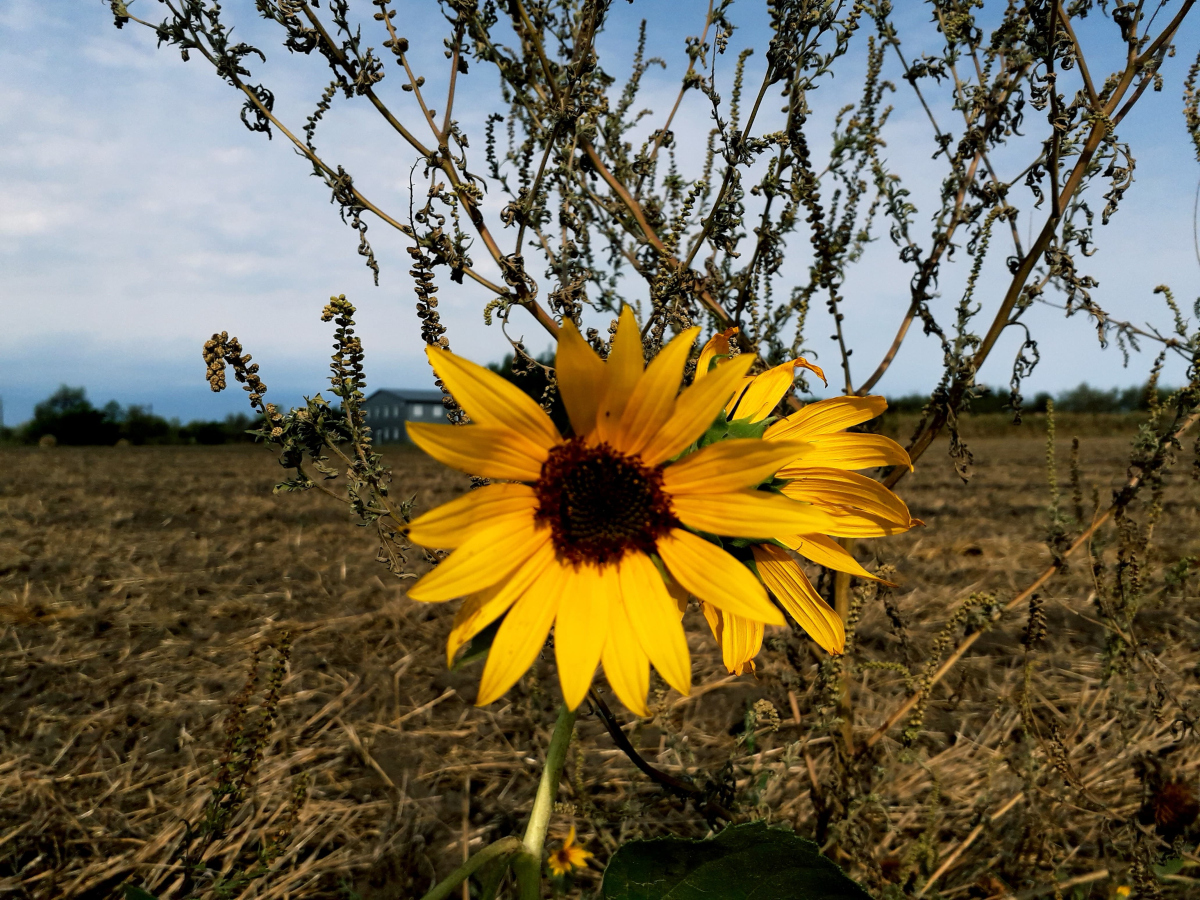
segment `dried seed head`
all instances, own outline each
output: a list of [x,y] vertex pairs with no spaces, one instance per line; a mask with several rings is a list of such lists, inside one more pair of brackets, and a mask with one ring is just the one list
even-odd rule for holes
[[1159,833],[1168,839],[1173,839],[1186,831],[1200,815],[1200,802],[1193,787],[1186,782],[1179,780],[1167,780],[1157,787],[1149,800],[1149,808],[1153,815],[1153,822]]
[[227,385],[225,371],[225,359],[228,336],[226,331],[219,334],[214,334],[211,339],[204,344],[203,353],[203,358],[207,366],[206,377],[212,391],[217,392],[224,390]]

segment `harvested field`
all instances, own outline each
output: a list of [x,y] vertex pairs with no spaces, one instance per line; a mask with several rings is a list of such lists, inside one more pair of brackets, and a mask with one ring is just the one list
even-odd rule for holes
[[[375,561],[376,538],[320,493],[272,496],[281,469],[262,447],[0,449],[0,895],[35,898],[107,898],[131,880],[162,898],[181,896],[180,848],[211,798],[232,705],[261,650],[249,721],[261,705],[283,634],[294,643],[249,799],[206,852],[205,896],[385,898],[416,897],[460,862],[465,851],[519,830],[529,807],[558,700],[550,654],[501,701],[481,710],[472,705],[479,663],[450,672],[443,651],[454,608],[407,602],[403,582]],[[1048,635],[1026,652],[1027,605],[1000,617],[934,690],[921,724],[904,747],[902,723],[852,763],[842,760],[819,651],[802,637],[780,632],[769,639],[755,674],[729,677],[698,612],[688,618],[695,688],[690,699],[652,685],[654,719],[639,721],[611,701],[635,747],[663,771],[721,781],[737,818],[768,817],[813,837],[880,896],[1035,897],[1072,885],[1062,896],[1109,898],[1118,885],[1149,879],[1179,830],[1155,820],[1163,784],[1196,785],[1200,755],[1175,703],[1195,704],[1198,678],[1195,566],[1177,562],[1200,554],[1200,492],[1183,463],[1168,477],[1159,517],[1137,506],[1140,525],[1154,528],[1154,550],[1139,562],[1143,597],[1123,637],[1137,648],[1120,655],[1094,601],[1116,558],[1115,529],[1108,525],[1091,548],[1107,567],[1095,576],[1083,552],[1039,593]],[[856,748],[901,704],[933,651],[936,634],[966,597],[991,592],[1004,604],[1048,566],[1045,449],[1041,439],[988,436],[974,441],[976,476],[964,486],[937,447],[898,489],[927,527],[859,547],[865,565],[891,564],[901,586],[889,599],[865,592],[850,678]],[[587,896],[599,887],[599,868],[620,840],[669,832],[702,837],[711,827],[697,805],[664,792],[634,768],[594,715],[581,715],[551,834],[562,837],[573,823],[599,863],[562,890]],[[388,448],[396,493],[426,508],[468,488],[469,481],[404,448]],[[1124,481],[1130,435],[1083,439],[1084,506]],[[1191,855],[1156,881],[1164,896],[1197,896]],[[986,598],[946,638],[950,647],[991,620]],[[1069,513],[1069,427],[1060,423],[1058,470]],[[747,710],[764,699],[780,714],[777,730],[764,713],[746,733]]]

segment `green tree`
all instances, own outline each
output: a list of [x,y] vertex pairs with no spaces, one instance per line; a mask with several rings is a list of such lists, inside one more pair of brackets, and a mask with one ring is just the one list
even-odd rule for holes
[[87,398],[86,389],[82,387],[71,387],[63,384],[49,397],[35,406],[33,419],[24,427],[24,437],[27,442],[35,443],[44,435],[53,435],[59,444],[74,446],[115,443],[120,437],[120,423],[112,414],[112,408],[96,409]]

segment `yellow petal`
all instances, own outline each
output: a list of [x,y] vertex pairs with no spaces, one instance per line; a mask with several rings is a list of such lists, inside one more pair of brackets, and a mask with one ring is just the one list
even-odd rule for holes
[[797,358],[772,368],[752,378],[739,392],[726,409],[729,420],[747,420],[751,422],[757,422],[769,416],[778,404],[792,387],[795,369],[799,366],[814,371],[824,380],[824,376],[820,369],[810,364],[802,358]]
[[494,701],[505,693],[533,663],[544,645],[558,610],[567,578],[567,570],[560,564],[552,563],[545,571],[514,604],[498,630],[487,658],[476,699],[476,706],[483,706]]
[[691,668],[689,650],[676,604],[669,593],[661,575],[650,558],[639,552],[625,553],[619,565],[621,595],[631,624],[643,649],[666,682],[686,697],[690,692]]
[[675,337],[651,362],[637,383],[623,414],[620,427],[612,446],[625,453],[638,454],[666,423],[673,412],[686,363],[699,328],[690,328]]
[[507,579],[481,592],[467,597],[457,611],[447,645],[447,665],[451,664],[458,651],[477,634],[503,614],[554,561],[555,553],[552,542],[546,541]]
[[550,529],[536,526],[532,515],[522,519],[508,519],[478,531],[465,541],[444,560],[410,587],[407,593],[410,599],[423,602],[441,602],[485,590],[500,581],[550,540]]
[[840,654],[844,651],[845,635],[843,624],[837,614],[818,594],[797,562],[781,548],[770,545],[756,545],[752,549],[760,577],[776,598],[798,623],[823,649],[832,654]]
[[833,539],[821,534],[806,534],[779,538],[781,542],[804,557],[822,566],[894,587],[893,583],[884,580],[868,572],[855,558]]
[[602,652],[602,663],[609,685],[629,710],[639,716],[647,716],[646,700],[649,686],[649,658],[641,646],[630,623],[623,599],[618,598],[609,604],[610,618],[609,633]]
[[[814,509],[814,516],[821,519],[821,525],[807,529],[809,533],[827,534],[831,538],[886,538],[894,534],[903,534],[920,521],[913,518],[910,524],[901,524],[886,517],[852,509],[847,506],[840,508],[831,504],[822,504],[821,508]],[[784,541],[787,535],[782,535],[774,540]]]
[[690,596],[686,590],[673,579],[667,578],[666,585],[668,592],[676,606],[678,614],[681,619],[687,610]]
[[738,332],[738,328],[734,326],[712,336],[702,349],[697,364],[695,375],[695,380],[700,380],[708,374],[712,362],[722,357],[727,357],[731,355],[730,338]]
[[761,583],[747,568],[723,550],[700,537],[682,529],[673,529],[668,535],[658,540],[657,545],[660,556],[674,578],[689,592],[723,611],[740,615],[770,624],[786,624],[782,614],[771,604]]
[[663,469],[663,486],[670,494],[727,492],[757,485],[808,448],[809,444],[790,442],[766,442],[755,438],[720,440]]
[[489,525],[497,518],[530,512],[538,505],[533,490],[524,484],[505,483],[488,485],[469,492],[414,519],[404,531],[410,541],[428,547],[451,548],[459,546],[471,533]]
[[886,399],[880,396],[841,396],[812,403],[767,427],[764,437],[769,440],[806,440],[814,436],[833,433],[869,420],[883,413],[887,407]]
[[575,435],[584,437],[594,429],[597,411],[605,390],[607,379],[606,366],[580,334],[571,320],[565,319],[559,333],[555,364],[558,386]]
[[573,711],[584,698],[593,679],[607,637],[610,616],[609,607],[612,597],[620,591],[616,566],[596,566],[585,563],[567,570],[567,579],[555,622],[555,653],[564,702]]
[[709,376],[685,389],[676,399],[674,411],[665,424],[649,442],[641,454],[643,463],[650,466],[658,465],[678,454],[705,432],[725,406],[737,383],[755,359],[751,354],[744,354],[719,364]]
[[697,530],[723,536],[754,538],[773,538],[777,535],[824,531],[823,525],[829,524],[830,516],[808,504],[800,503],[779,494],[750,490],[742,490],[723,493],[673,495],[671,501],[675,514],[684,525]]
[[720,610],[716,607],[702,600],[700,604],[702,612],[719,646],[721,645],[723,630],[723,616]]
[[871,538],[891,536],[902,533],[909,528],[881,518],[864,513],[847,512],[841,514],[825,511],[828,516],[820,531],[828,536],[848,538]]
[[828,386],[828,381],[821,368],[809,362],[804,357],[798,357],[793,362],[795,367],[800,368],[804,368],[812,372],[820,378],[825,386]]
[[547,457],[547,450],[508,428],[480,425],[459,426],[442,424],[407,422],[407,431],[410,438],[416,445],[442,463],[469,474],[505,480],[533,482],[540,477],[542,464]]
[[506,427],[513,430],[547,450],[561,440],[559,433],[551,420],[536,402],[526,393],[496,373],[441,348],[427,347],[426,352],[434,371],[466,413],[478,424]]
[[[895,524],[905,530],[912,526],[912,519],[907,507],[899,497],[885,486],[863,475],[841,469],[812,467],[800,469],[782,489],[785,496],[812,504],[821,510],[839,515],[850,513],[863,513]],[[830,533],[822,529],[798,529],[796,533],[805,531]]]
[[728,402],[724,410],[727,417],[732,421],[734,417],[733,414],[741,403],[758,376],[752,375],[745,375],[739,382],[731,398]]
[[621,420],[627,404],[643,372],[644,360],[643,347],[639,329],[632,310],[629,306],[624,306],[620,315],[618,326],[606,364],[607,382],[597,415],[595,433],[598,440],[615,444],[619,438]]
[[720,640],[723,662],[730,673],[738,675],[743,673],[747,665],[754,665],[751,661],[761,649],[764,631],[763,623],[737,615],[724,613],[722,617],[722,632]]
[[794,465],[780,470],[779,478],[796,477],[805,467],[814,466],[853,470],[898,465],[913,469],[907,450],[892,439],[881,435],[850,433],[837,433],[813,437],[796,459]]

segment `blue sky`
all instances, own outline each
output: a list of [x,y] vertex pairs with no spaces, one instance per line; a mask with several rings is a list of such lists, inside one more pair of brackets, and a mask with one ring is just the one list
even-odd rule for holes
[[[114,30],[106,2],[3,0],[0,11],[0,206],[0,388],[7,425],[29,417],[33,404],[62,383],[86,385],[93,400],[149,404],[165,415],[209,418],[243,407],[235,391],[213,396],[204,383],[200,347],[215,330],[235,333],[258,362],[277,402],[287,403],[323,387],[331,332],[318,316],[329,295],[344,293],[359,306],[371,385],[427,387],[431,379],[421,351],[406,254],[400,237],[375,223],[369,232],[383,271],[377,288],[356,252],[357,236],[340,222],[326,190],[280,136],[271,141],[242,127],[237,97],[204,64],[155,47],[153,33],[135,25]],[[1094,297],[1116,317],[1170,325],[1153,286],[1169,283],[1188,310],[1200,290],[1200,269],[1193,250],[1193,203],[1200,170],[1182,123],[1180,85],[1200,39],[1194,20],[1176,42],[1181,52],[1167,63],[1163,93],[1149,93],[1121,129],[1138,159],[1136,179],[1112,225],[1095,229],[1100,252],[1082,267],[1101,281]],[[407,210],[410,154],[360,102],[336,105],[317,144],[330,162],[344,164],[371,196],[392,210]],[[683,37],[701,30],[706,3],[614,3],[610,25],[599,46],[611,72],[624,76],[642,17],[670,68],[649,73],[641,104],[664,116],[683,68]],[[1116,349],[1101,353],[1088,322],[1037,308],[1029,319],[1042,343],[1043,361],[1026,390],[1060,390],[1086,380],[1101,387],[1141,382],[1151,361],[1147,352],[1126,370]],[[889,341],[907,303],[908,274],[886,238],[874,246],[846,284],[848,328],[862,369],[870,369]],[[270,64],[253,66],[275,90],[279,114],[298,129],[327,77],[316,60],[289,56],[246,0],[224,6],[242,36],[266,50]],[[930,158],[929,127],[902,83],[886,138],[888,164],[905,178],[919,208],[917,234],[926,237],[943,169]],[[488,297],[442,278],[441,308],[454,349],[480,361],[499,359],[507,348],[501,334],[483,324],[480,312]],[[930,389],[940,373],[940,351],[932,341],[917,336],[909,342],[879,390],[895,395]],[[813,94],[812,140],[818,157],[828,149],[833,110],[856,97],[861,49],[842,75]],[[456,114],[482,151],[479,124],[495,104],[494,78],[481,67],[465,80]],[[752,81],[766,44],[762,5],[746,2],[733,13],[743,27],[718,65],[728,74],[741,44],[759,48],[747,67]],[[698,94],[691,95],[676,128],[681,148],[702,147],[710,122]],[[901,33],[912,33],[911,55],[937,41],[923,6],[902,4]],[[398,4],[407,33],[441,35],[435,7],[424,1]],[[1017,338],[1007,335],[981,374],[987,383],[1005,382]],[[809,343],[826,366],[835,364],[829,322],[814,311]],[[1093,17],[1082,31],[1100,44],[1092,69],[1117,48],[1111,23]],[[1005,285],[998,264],[985,268],[979,299],[992,309]],[[947,275],[935,307],[946,320],[966,270]],[[514,317],[512,329],[537,350],[549,345],[535,324]],[[413,52],[441,73],[440,40],[428,39]],[[786,271],[798,281],[807,263],[802,236],[795,236],[796,258]],[[131,9],[153,20],[161,17],[157,4],[141,0]],[[398,76],[381,89],[402,106]],[[1029,133],[1040,134],[1038,114],[1029,109]],[[954,128],[954,112],[941,108],[942,125]],[[1167,378],[1178,382],[1183,368],[1173,364]]]

